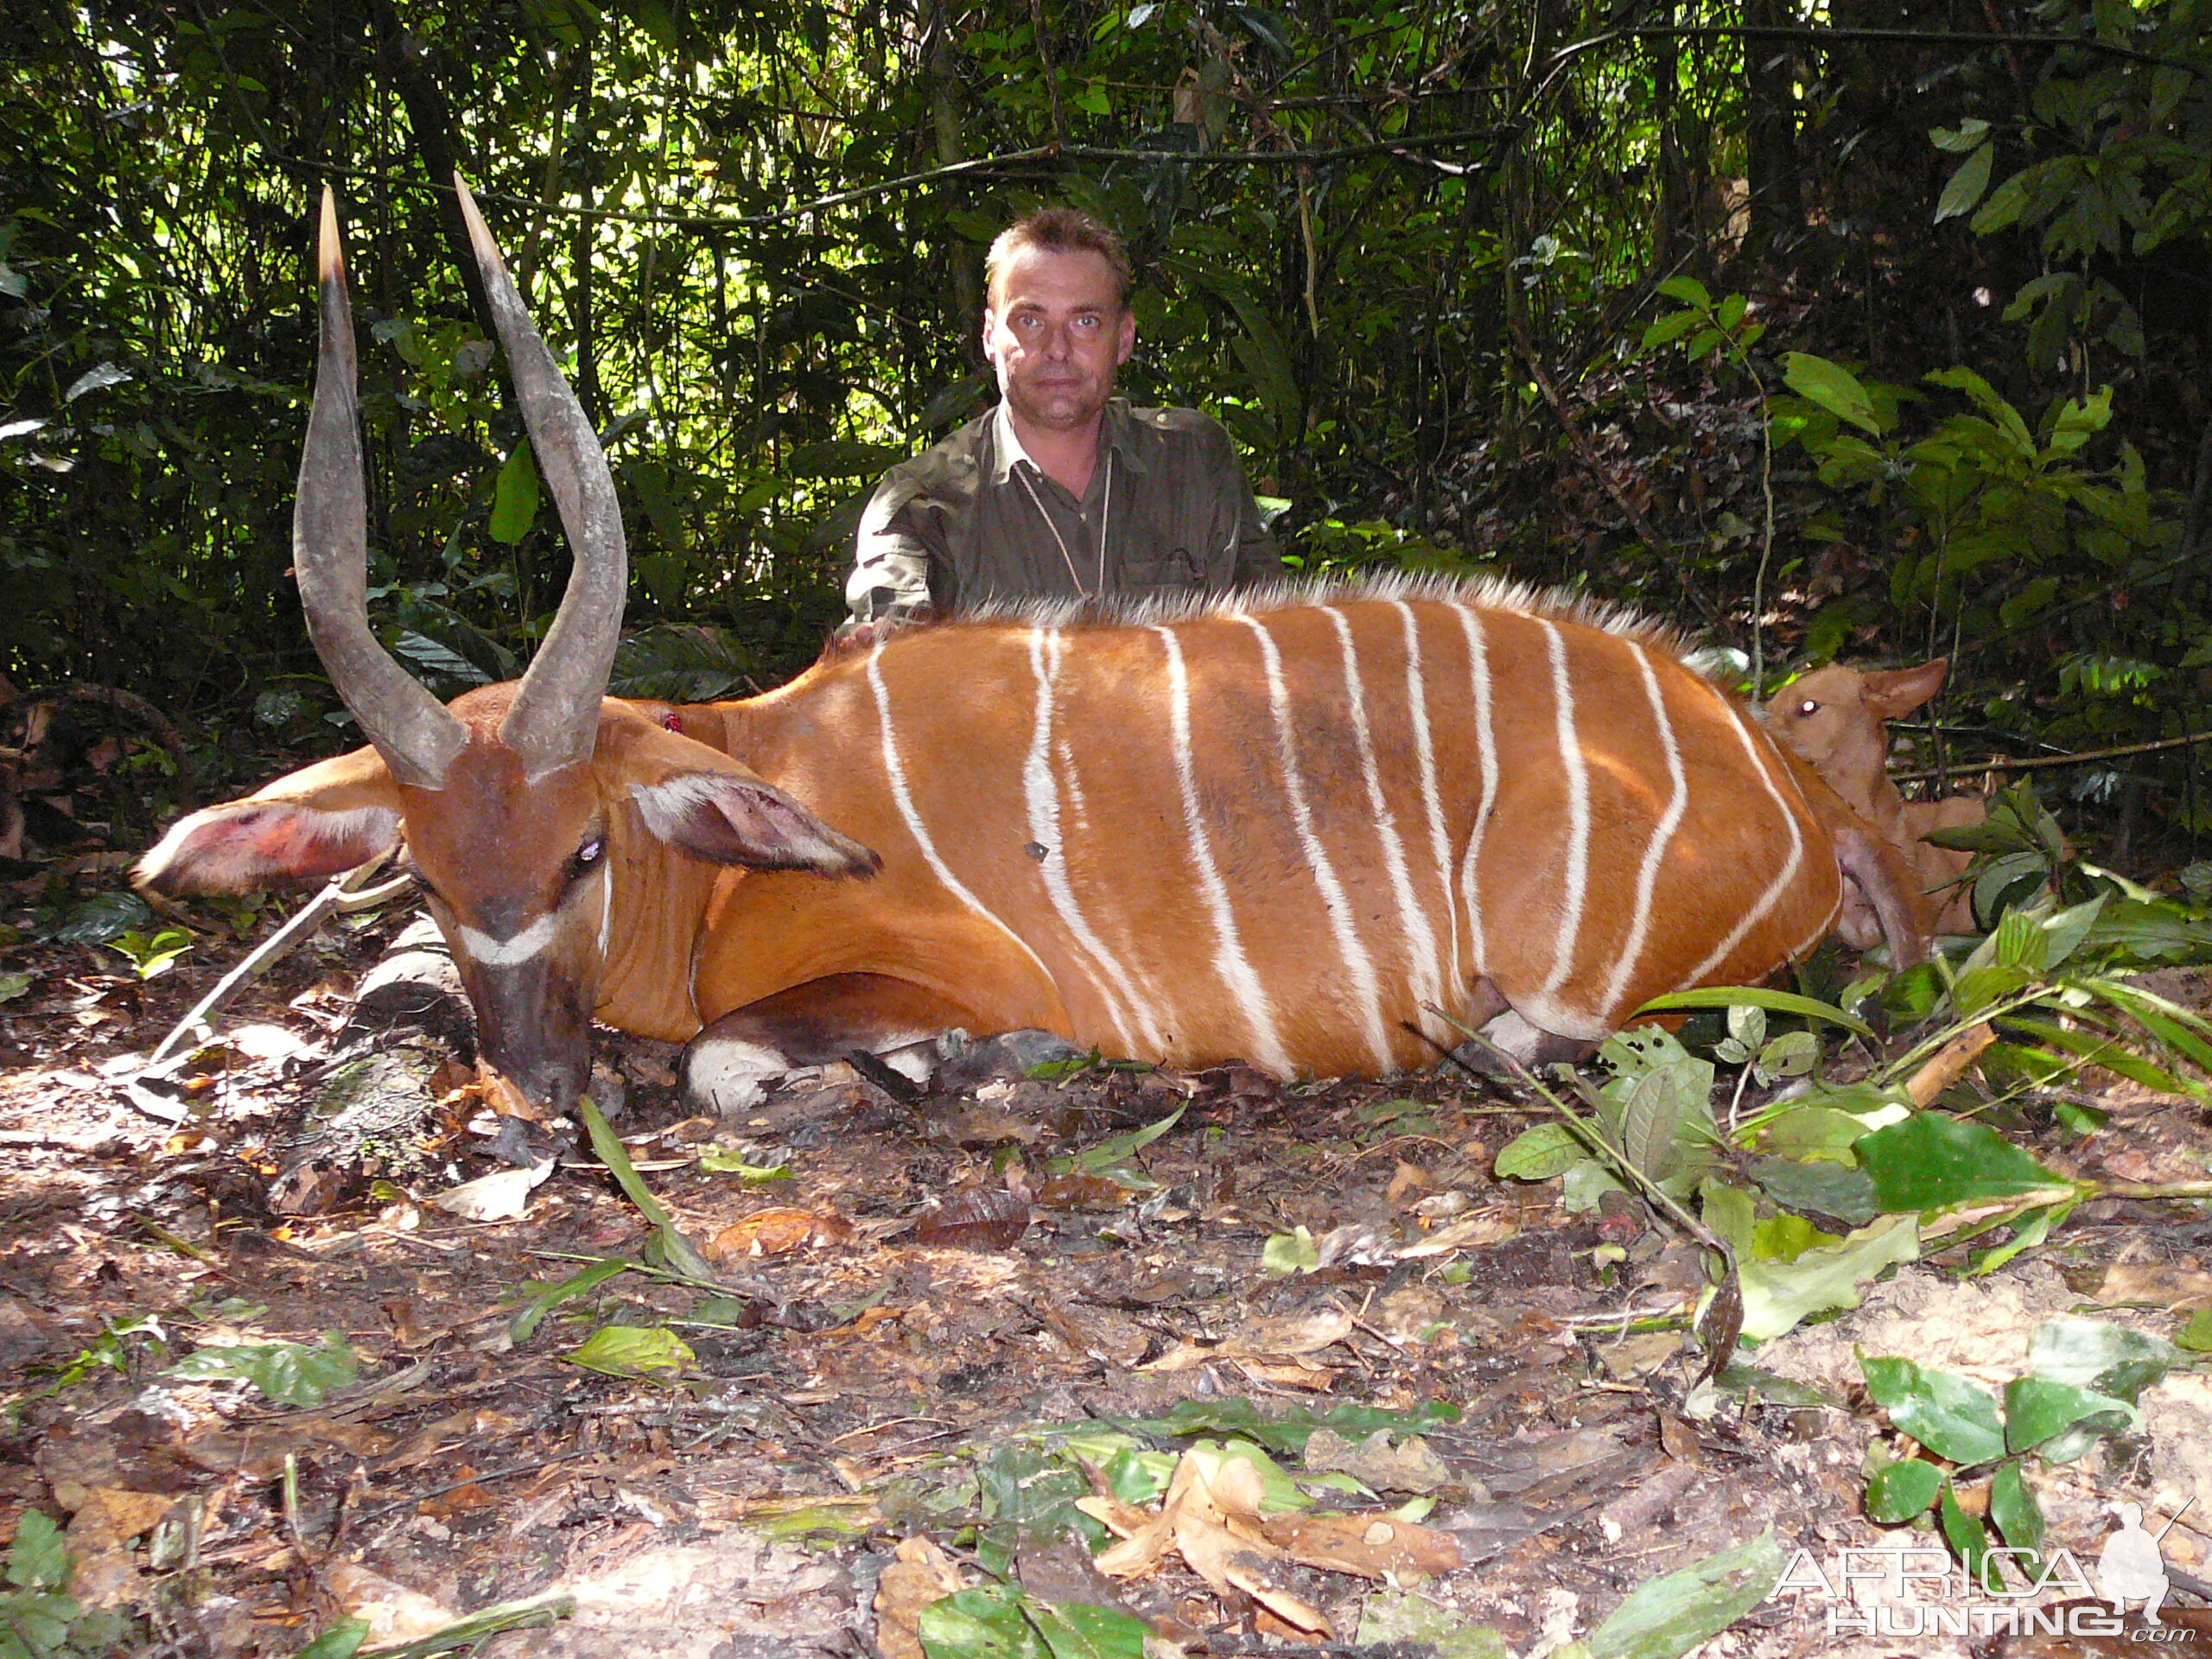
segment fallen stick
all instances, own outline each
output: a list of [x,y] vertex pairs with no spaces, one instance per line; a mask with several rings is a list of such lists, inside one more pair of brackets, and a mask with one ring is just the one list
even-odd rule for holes
[[1941,1047],[1906,1083],[1907,1092],[1915,1108],[1926,1109],[1968,1069],[1978,1057],[1997,1040],[1993,1029],[1986,1022],[1970,1027]]
[[385,861],[379,857],[337,876],[279,929],[242,959],[171,1029],[130,1083],[128,1090],[134,1103],[150,1115],[173,1122],[182,1116],[182,1109],[141,1088],[143,1081],[186,1051],[213,1036],[212,1017],[274,964],[311,937],[333,915],[363,911],[397,899],[414,885],[413,875],[404,875],[365,890],[363,885]]

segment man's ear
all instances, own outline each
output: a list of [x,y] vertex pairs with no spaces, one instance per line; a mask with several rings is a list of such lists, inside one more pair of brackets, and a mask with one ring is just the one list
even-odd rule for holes
[[828,876],[868,876],[880,869],[881,861],[873,851],[836,832],[792,798],[734,765],[730,767],[674,772],[652,783],[632,783],[629,791],[650,831],[671,847],[706,861],[767,870],[808,870]]
[[181,821],[132,870],[135,883],[171,895],[245,891],[276,881],[326,879],[390,851],[398,838],[401,820],[398,789],[375,749],[363,748],[288,774],[251,797],[202,810]]
[[1133,305],[1125,298],[1122,305],[1118,329],[1117,365],[1126,364],[1133,353],[1136,335],[1136,321]]
[[1862,695],[1866,707],[1880,720],[1898,719],[1921,708],[1941,690],[1948,671],[1948,658],[1937,658],[1912,668],[1866,673]]

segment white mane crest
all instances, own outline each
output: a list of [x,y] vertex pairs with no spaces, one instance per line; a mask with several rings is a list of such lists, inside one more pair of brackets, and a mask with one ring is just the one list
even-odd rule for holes
[[1044,600],[992,601],[936,626],[1017,625],[1025,626],[1152,626],[1219,614],[1261,614],[1344,600],[1427,600],[1451,601],[1529,616],[1569,620],[1681,655],[1686,645],[1675,629],[1624,607],[1497,577],[1465,578],[1433,574],[1395,571],[1370,577],[1289,580],[1235,594],[1204,594],[1096,601]]

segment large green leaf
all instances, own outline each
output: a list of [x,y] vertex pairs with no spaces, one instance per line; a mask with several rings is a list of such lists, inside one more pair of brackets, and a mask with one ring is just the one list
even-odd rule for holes
[[1967,1204],[2020,1199],[2043,1194],[2046,1202],[2073,1193],[2074,1185],[2017,1148],[1986,1124],[1923,1111],[1900,1123],[1862,1137],[1853,1147],[1861,1166],[1873,1180],[1876,1199],[1885,1212],[1922,1214]]
[[1780,1581],[1785,1561],[1770,1530],[1745,1543],[1716,1554],[1694,1566],[1643,1584],[1589,1637],[1587,1645],[1592,1659],[1671,1659],[1718,1634],[1755,1609]]
[[2005,1441],[1996,1399],[1986,1389],[1962,1376],[1922,1366],[1910,1358],[1859,1355],[1859,1365],[1871,1395],[1899,1429],[1942,1458],[1967,1467],[1993,1461],[2005,1453]]
[[1970,213],[1980,200],[1988,186],[1994,155],[1994,144],[1985,143],[1970,153],[1945,184],[1934,214],[1937,223]]
[[530,445],[526,442],[517,444],[497,474],[493,507],[486,531],[493,540],[505,545],[518,544],[534,525],[540,501],[540,482]]
[[1793,353],[1785,355],[1785,378],[1794,391],[1871,435],[1880,437],[1884,429],[1865,387],[1851,372],[1825,358],[1810,353]]

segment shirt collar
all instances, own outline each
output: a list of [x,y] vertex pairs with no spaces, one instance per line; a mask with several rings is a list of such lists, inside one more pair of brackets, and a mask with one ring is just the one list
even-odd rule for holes
[[[1125,397],[1111,397],[1103,412],[1100,441],[1101,451],[1111,449],[1124,469],[1141,473],[1145,470],[1136,442],[1130,405]],[[1016,461],[1027,463],[1036,472],[1042,472],[1025,448],[1013,424],[1008,406],[1002,397],[994,410],[991,420],[993,457],[988,476],[993,485],[1006,483]]]

